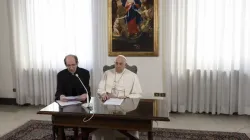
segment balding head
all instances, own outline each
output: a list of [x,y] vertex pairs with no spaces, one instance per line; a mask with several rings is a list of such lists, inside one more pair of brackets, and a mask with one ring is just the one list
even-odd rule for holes
[[126,61],[127,61],[125,56],[121,55],[119,55],[116,57],[115,66],[116,72],[120,73],[123,72],[124,68],[125,70],[126,65]]
[[69,72],[73,74],[75,73],[78,65],[78,60],[77,56],[73,55],[67,55],[64,60],[64,62]]
[[126,63],[127,60],[125,56],[123,55],[119,55],[116,57],[116,61],[117,59],[121,59]]

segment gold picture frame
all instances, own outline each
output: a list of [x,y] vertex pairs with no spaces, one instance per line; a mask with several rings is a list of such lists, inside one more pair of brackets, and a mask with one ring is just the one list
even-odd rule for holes
[[[108,55],[111,56],[123,55],[128,56],[159,56],[159,50],[158,35],[159,31],[158,18],[158,0],[108,0],[108,51]],[[135,15],[136,18],[130,18],[131,15]],[[129,11],[133,9],[135,11]],[[132,4],[129,2],[133,1]],[[131,7],[136,7],[132,9]],[[138,1],[140,4],[139,6]],[[135,8],[140,7],[137,9]]]

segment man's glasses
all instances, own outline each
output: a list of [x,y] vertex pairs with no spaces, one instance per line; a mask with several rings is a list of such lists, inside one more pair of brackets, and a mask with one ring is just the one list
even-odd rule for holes
[[122,61],[121,63],[115,62],[115,65],[123,65]]
[[75,64],[68,65],[70,64],[66,65],[68,67],[75,67],[77,65]]

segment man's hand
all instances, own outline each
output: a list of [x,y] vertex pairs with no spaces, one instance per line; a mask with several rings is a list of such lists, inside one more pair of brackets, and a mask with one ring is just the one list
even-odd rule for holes
[[87,98],[87,93],[80,95],[78,99],[80,100],[78,101],[85,101]]
[[60,101],[65,102],[69,101],[65,98],[66,96],[65,95],[61,95],[60,97]]
[[110,98],[108,94],[106,93],[104,93],[104,95],[103,93],[101,97],[103,101],[105,101],[109,99]]

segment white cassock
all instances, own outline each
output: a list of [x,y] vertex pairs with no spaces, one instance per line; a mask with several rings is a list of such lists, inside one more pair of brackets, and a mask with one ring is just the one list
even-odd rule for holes
[[[138,77],[136,74],[127,69],[124,69],[124,71],[120,73],[115,72],[115,69],[110,69],[112,70],[107,70],[104,74],[99,84],[99,87],[97,92],[100,96],[101,95],[108,92],[108,93],[112,93],[112,91],[115,87],[116,90],[118,90],[118,96],[125,96],[122,94],[125,94],[126,97],[131,98],[140,98],[142,92]],[[124,91],[125,93],[123,93]]]
[[[108,70],[104,73],[102,78],[99,84],[99,87],[97,92],[100,96],[101,95],[105,93],[111,93],[118,97],[121,96],[125,96],[129,98],[140,98],[142,93],[142,92],[138,77],[136,74],[127,69],[126,69],[121,73],[117,73],[114,68],[110,70]],[[96,131],[95,131],[92,136],[92,140],[114,140],[117,138],[121,138],[121,137],[125,138],[125,136],[116,131],[107,129],[100,129]],[[139,132],[135,131],[131,132],[128,132],[131,134],[138,138],[139,138]],[[128,109],[135,109],[134,106],[136,105],[136,108],[138,104],[131,104],[129,105],[133,105]],[[121,106],[125,111],[129,111],[129,110],[122,107],[122,104]]]

